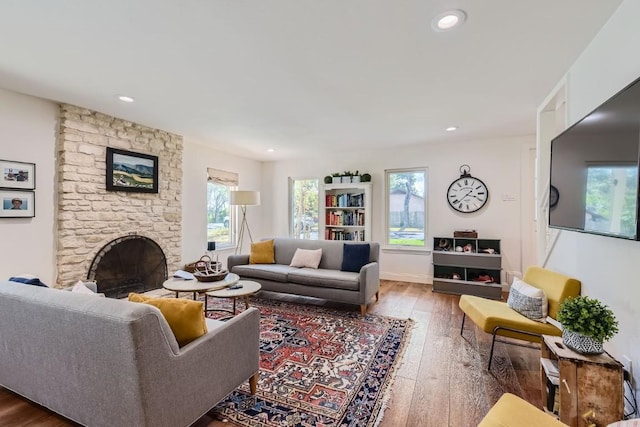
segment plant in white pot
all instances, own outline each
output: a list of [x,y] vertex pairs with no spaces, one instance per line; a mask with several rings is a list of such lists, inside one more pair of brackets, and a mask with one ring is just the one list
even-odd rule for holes
[[599,354],[603,352],[603,343],[613,337],[618,331],[618,323],[612,310],[598,300],[584,296],[580,296],[573,298],[569,298],[560,303],[557,314],[557,319],[563,326],[563,343],[568,347],[580,353],[587,354]]

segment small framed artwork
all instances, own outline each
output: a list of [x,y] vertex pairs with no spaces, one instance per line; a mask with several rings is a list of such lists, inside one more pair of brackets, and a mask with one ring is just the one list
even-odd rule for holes
[[35,163],[30,163],[18,162],[14,161],[0,160],[0,187],[5,188],[20,189],[31,190],[35,189]]
[[35,217],[35,191],[20,191],[0,190],[0,218],[10,218]]
[[151,193],[158,193],[158,157],[156,156],[112,148],[108,147],[106,161],[106,189],[110,191],[144,192]]

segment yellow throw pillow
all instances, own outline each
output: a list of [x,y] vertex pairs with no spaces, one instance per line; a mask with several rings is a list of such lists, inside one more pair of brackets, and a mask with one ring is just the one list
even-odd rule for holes
[[183,346],[203,335],[207,333],[207,329],[205,319],[203,307],[203,302],[177,298],[156,298],[130,292],[128,300],[132,302],[137,302],[152,305],[158,308],[162,313],[174,334],[179,346]]
[[251,245],[251,249],[249,259],[249,264],[271,264],[275,263],[274,240],[269,240],[253,243]]

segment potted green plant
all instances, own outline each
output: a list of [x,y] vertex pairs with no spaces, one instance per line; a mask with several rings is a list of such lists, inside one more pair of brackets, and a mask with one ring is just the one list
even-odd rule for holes
[[349,183],[351,182],[351,178],[353,175],[354,174],[350,171],[344,171],[341,175],[341,179],[342,183]]
[[568,347],[580,353],[587,354],[599,354],[603,352],[603,343],[613,337],[618,331],[618,323],[612,310],[598,300],[584,296],[579,296],[574,298],[569,298],[560,303],[557,314],[557,319],[563,327],[563,343]]
[[330,175],[328,175],[324,177],[324,183],[327,184],[331,184],[333,181],[333,177]]
[[362,182],[370,182],[371,180],[371,175],[367,173],[365,173],[360,176],[361,183]]
[[361,178],[358,170],[356,170],[356,171],[351,177],[351,182],[354,183],[359,183],[361,180]]
[[332,174],[332,183],[340,183],[342,182],[341,178],[341,174],[337,172]]

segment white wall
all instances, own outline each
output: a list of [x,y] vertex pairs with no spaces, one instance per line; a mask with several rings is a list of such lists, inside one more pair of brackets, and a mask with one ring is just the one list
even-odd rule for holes
[[[498,140],[425,144],[396,149],[360,152],[327,153],[326,157],[264,163],[264,185],[270,185],[273,198],[269,217],[265,219],[265,230],[275,236],[286,236],[288,232],[288,178],[321,178],[334,172],[346,170],[369,172],[372,176],[373,192],[372,241],[384,242],[384,171],[388,169],[412,167],[428,167],[428,215],[427,220],[429,249],[435,236],[452,236],[455,229],[476,229],[480,237],[502,239],[503,269],[507,271],[522,272],[521,240],[522,218],[521,202],[524,198],[533,199],[533,191],[523,195],[521,188],[534,188],[521,183],[522,171],[531,166],[524,163],[528,157],[524,153],[536,145],[533,137]],[[474,214],[461,214],[450,208],[446,200],[446,192],[451,182],[460,176],[459,167],[467,163],[471,168],[471,174],[481,179],[489,187],[490,199],[484,208]],[[381,278],[431,284],[432,276],[431,253],[409,254],[382,250],[381,258]],[[503,201],[504,194],[514,195],[515,201]]]
[[[265,233],[263,226],[263,212],[268,212],[270,196],[261,187],[262,163],[260,162],[220,152],[207,147],[199,141],[184,137],[183,164],[183,217],[182,226],[183,232],[182,253],[184,263],[197,260],[205,253],[207,245],[206,191],[207,179],[207,168],[214,168],[239,174],[239,190],[261,190],[261,206],[253,206],[247,207],[247,219],[254,240],[259,240]],[[235,249],[215,251],[221,261],[226,261],[227,255],[232,254]],[[249,237],[246,236],[243,246],[243,252],[248,254],[250,246]]]
[[[614,238],[562,231],[547,263],[547,267],[574,276],[582,281],[584,294],[600,299],[612,308],[620,324],[620,333],[604,347],[620,361],[625,354],[632,358],[636,385],[640,379],[640,287],[637,264],[640,259],[640,242],[632,242]],[[637,48],[640,44],[640,32],[637,24],[640,17],[640,3],[636,0],[625,0],[619,8],[567,73],[568,93],[567,102],[569,125],[573,124],[621,89],[640,76],[640,57],[637,53]]]
[[45,284],[55,285],[55,226],[54,222],[55,154],[55,141],[58,107],[52,102],[0,89],[0,159],[4,160],[36,163],[35,218],[0,218],[0,234],[2,243],[0,247],[0,279],[7,279],[11,276],[22,273],[36,274]]

